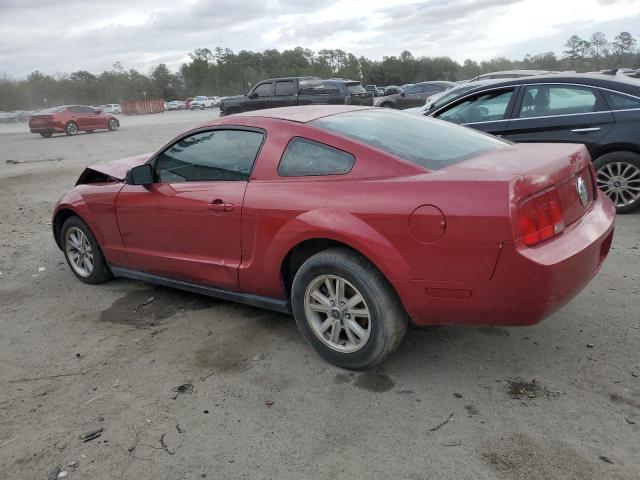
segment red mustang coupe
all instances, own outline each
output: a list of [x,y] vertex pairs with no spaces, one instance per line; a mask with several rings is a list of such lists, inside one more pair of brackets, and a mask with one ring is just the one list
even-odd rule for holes
[[42,137],[49,138],[55,133],[65,133],[70,136],[76,135],[80,131],[93,132],[94,130],[105,129],[112,131],[117,130],[120,125],[118,119],[114,116],[110,114],[101,112],[100,110],[89,106],[72,105],[70,106],[64,106],[54,107],[39,111],[29,117],[29,128],[32,133],[39,133]]
[[613,233],[614,205],[596,188],[589,154],[583,146],[567,144],[515,144],[448,123],[386,109],[345,106],[308,106],[256,111],[217,119],[181,134],[153,153],[86,168],[74,188],[57,203],[53,219],[54,236],[75,275],[85,283],[101,283],[115,276],[148,281],[284,312],[292,312],[303,335],[325,359],[347,369],[365,369],[381,361],[400,344],[408,325],[460,324],[531,325],[564,305],[594,277],[608,253]]

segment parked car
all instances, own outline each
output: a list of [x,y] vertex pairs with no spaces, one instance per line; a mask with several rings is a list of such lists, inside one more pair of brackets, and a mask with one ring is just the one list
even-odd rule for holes
[[184,110],[185,108],[185,102],[181,100],[175,100],[167,103],[167,107],[166,109],[170,111],[173,110]]
[[208,97],[210,98],[208,99],[212,101],[212,107],[218,107],[220,103],[221,99],[221,98],[217,96]]
[[118,114],[122,114],[122,109],[120,105],[118,104],[106,104],[99,107],[98,107],[103,113]]
[[377,88],[378,96],[384,96],[385,94],[385,89],[381,87],[379,87]]
[[376,102],[376,106],[388,108],[405,109],[413,107],[417,107],[423,105],[428,98],[435,94],[449,89],[457,85],[456,83],[447,81],[431,81],[414,84],[404,89],[398,94],[386,96],[380,99]]
[[424,115],[429,113],[454,98],[457,98],[466,92],[476,88],[480,85],[484,85],[493,82],[490,80],[484,80],[471,83],[458,84],[450,89],[434,94],[428,97],[424,105],[420,107],[416,107],[404,110],[407,113]]
[[449,100],[430,112],[431,116],[484,131],[517,142],[544,142],[583,143],[587,148],[596,168],[598,185],[614,202],[619,213],[626,213],[640,207],[640,82],[625,77],[594,74],[579,74],[559,75],[541,76],[497,81],[481,85]]
[[220,102],[220,115],[224,116],[241,112],[278,107],[318,104],[344,104],[373,105],[372,95],[362,89],[360,82],[342,79],[321,80],[317,77],[288,77],[286,78],[270,79],[259,82],[247,95],[228,97]]
[[17,114],[14,110],[13,112],[0,112],[0,123],[15,123],[19,120],[17,118]]
[[214,99],[206,96],[197,96],[189,103],[189,109],[192,110],[198,109],[203,110],[206,108],[214,108]]
[[376,97],[380,96],[379,90],[377,86],[375,85],[368,85],[365,87],[365,91],[370,92]]
[[181,134],[155,152],[87,168],[70,191],[56,204],[52,221],[54,237],[75,276],[84,283],[101,283],[115,276],[152,282],[293,314],[302,334],[326,360],[345,368],[366,369],[380,362],[399,346],[408,325],[459,324],[531,325],[557,310],[587,285],[606,258],[612,240],[615,211],[612,202],[596,188],[587,150],[581,145],[554,144],[518,145],[448,123],[384,109],[343,105],[280,108],[219,118]]
[[29,117],[29,128],[32,133],[39,133],[42,137],[49,138],[55,133],[65,133],[69,136],[75,135],[82,130],[91,133],[96,130],[105,129],[112,131],[118,130],[120,124],[118,119],[113,115],[109,113],[104,113],[94,107],[78,105],[68,105],[64,106],[54,107],[39,111]]
[[500,71],[487,73],[479,75],[469,80],[469,82],[474,82],[480,80],[503,79],[518,78],[550,74],[555,72],[544,70],[510,70],[508,71]]
[[384,95],[392,95],[401,93],[402,89],[400,86],[394,85],[389,86],[385,87],[384,91]]

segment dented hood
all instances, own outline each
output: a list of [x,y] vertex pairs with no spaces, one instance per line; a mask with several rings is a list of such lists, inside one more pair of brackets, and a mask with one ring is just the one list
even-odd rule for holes
[[143,164],[151,157],[152,153],[146,153],[109,162],[98,164],[88,167],[88,169],[104,174],[119,180],[124,180],[127,172],[134,167]]

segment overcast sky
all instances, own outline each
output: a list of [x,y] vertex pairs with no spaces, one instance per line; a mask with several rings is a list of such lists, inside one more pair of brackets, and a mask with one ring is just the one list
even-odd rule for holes
[[119,61],[127,68],[136,68],[146,74],[154,64],[165,63],[175,71],[195,48],[222,46],[237,52],[243,49],[259,51],[269,48],[283,49],[301,46],[317,51],[324,48],[336,48],[375,59],[398,54],[406,48],[416,56],[449,56],[458,61],[466,59],[484,60],[499,56],[520,60],[525,54],[551,50],[560,53],[567,38],[575,33],[586,38],[596,31],[604,31],[611,41],[619,31],[630,31],[637,39],[640,32],[640,0],[265,0],[73,0],[0,0],[0,73],[18,79],[37,69],[51,74],[84,70],[101,72]]

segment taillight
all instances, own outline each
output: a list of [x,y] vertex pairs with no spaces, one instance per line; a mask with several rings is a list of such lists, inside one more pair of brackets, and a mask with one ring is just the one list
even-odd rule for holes
[[558,192],[555,188],[551,188],[526,199],[519,205],[518,216],[520,230],[523,236],[523,240],[526,245],[532,246],[560,234],[565,229],[564,218]]

